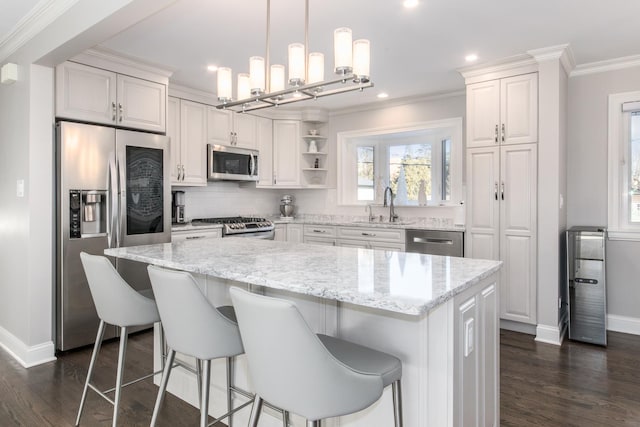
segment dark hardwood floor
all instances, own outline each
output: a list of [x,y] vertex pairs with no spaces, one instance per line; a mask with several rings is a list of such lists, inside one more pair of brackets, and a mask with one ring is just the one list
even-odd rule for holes
[[608,332],[608,348],[565,340],[561,347],[534,342],[532,336],[501,330],[501,426],[533,426],[583,426],[640,426],[640,336]]
[[[501,426],[533,426],[640,426],[640,337],[609,332],[609,348],[567,341],[561,347],[536,343],[531,336],[502,330],[501,335]],[[71,426],[74,422],[90,356],[91,348],[65,353],[57,361],[25,370],[5,351],[0,349],[0,426]],[[123,394],[120,424],[124,426],[148,426],[158,388],[148,380],[126,388]],[[151,370],[151,333],[141,333],[130,336],[125,380],[136,377]],[[168,393],[160,415],[159,426],[192,426],[198,424],[199,411]],[[90,391],[87,400],[82,426],[110,426],[112,406]],[[95,381],[109,389],[115,380],[115,361],[117,357],[117,341],[104,344]]]

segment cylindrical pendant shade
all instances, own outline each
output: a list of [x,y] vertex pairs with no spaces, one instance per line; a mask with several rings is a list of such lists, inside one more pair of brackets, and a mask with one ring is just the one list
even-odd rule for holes
[[285,66],[280,64],[275,64],[270,66],[270,87],[269,92],[276,92],[281,91],[285,89]]
[[246,99],[251,97],[251,90],[250,75],[246,73],[239,73],[237,81],[237,94],[238,100]]
[[289,83],[295,85],[300,84],[304,84],[305,76],[305,46],[301,43],[293,43],[288,45],[289,73]]
[[361,80],[368,80],[370,75],[370,41],[366,39],[360,39],[353,42],[353,73]]
[[265,71],[264,58],[257,56],[251,56],[250,59],[250,84],[251,92],[255,94],[263,92],[265,88]]
[[219,101],[226,101],[231,100],[232,96],[232,72],[231,68],[225,67],[220,67],[217,71],[217,93]]
[[339,28],[334,31],[334,44],[335,66],[335,72],[338,74],[348,73],[352,71],[352,32],[350,28]]
[[309,54],[309,59],[308,68],[309,66],[308,75],[308,83],[310,84],[320,82],[324,80],[324,53],[314,52]]

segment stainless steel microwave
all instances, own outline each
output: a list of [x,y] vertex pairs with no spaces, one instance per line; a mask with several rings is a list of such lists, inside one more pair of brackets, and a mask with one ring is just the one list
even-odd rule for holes
[[207,144],[207,180],[212,181],[226,180],[229,181],[258,181],[258,151],[249,149],[228,146]]

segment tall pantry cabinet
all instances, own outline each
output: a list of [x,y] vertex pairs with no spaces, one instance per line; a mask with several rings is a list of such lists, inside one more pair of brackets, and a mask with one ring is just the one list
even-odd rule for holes
[[500,279],[500,311],[502,319],[536,325],[537,273],[537,169],[538,104],[537,73],[533,72],[484,81],[476,77],[475,82],[467,85],[467,223],[465,251],[468,257],[476,258],[495,259],[503,261]]

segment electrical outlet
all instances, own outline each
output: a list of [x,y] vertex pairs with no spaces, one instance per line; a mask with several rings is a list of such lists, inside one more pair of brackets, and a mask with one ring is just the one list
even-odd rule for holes
[[24,197],[24,181],[23,179],[19,179],[17,180],[16,191],[16,196],[21,198]]

